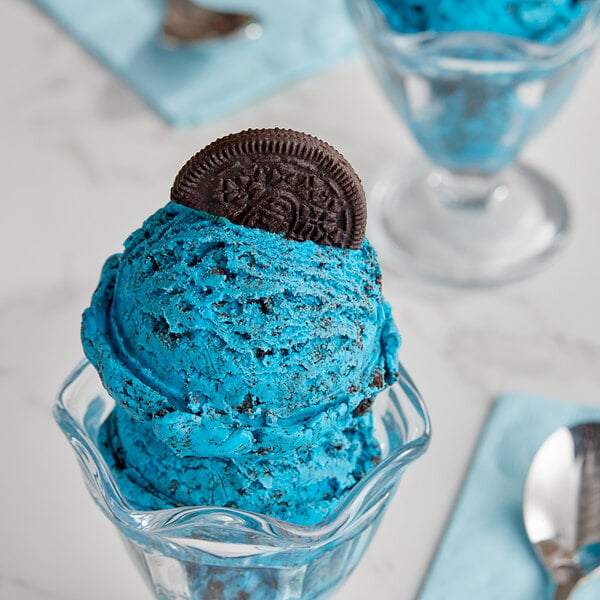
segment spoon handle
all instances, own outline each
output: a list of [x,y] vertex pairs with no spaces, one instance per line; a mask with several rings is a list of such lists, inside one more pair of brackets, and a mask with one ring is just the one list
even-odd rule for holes
[[553,600],[568,600],[569,597],[572,591],[578,583],[579,579],[575,578],[565,583],[559,584],[556,588],[554,593]]

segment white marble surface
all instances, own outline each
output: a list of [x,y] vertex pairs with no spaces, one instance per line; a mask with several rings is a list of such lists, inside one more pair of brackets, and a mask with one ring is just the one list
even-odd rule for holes
[[[369,186],[381,160],[415,151],[408,134],[386,104],[359,56],[324,74],[301,83],[233,115],[201,127],[174,132],[28,2],[5,0],[0,4],[2,93],[0,103],[2,214],[0,221],[0,401],[1,405],[0,598],[4,600],[99,600],[107,598],[150,599],[113,530],[88,497],[71,451],[49,414],[60,382],[79,358],[79,315],[95,285],[102,261],[146,215],[165,203],[172,178],[184,160],[216,136],[251,126],[286,126],[313,132],[341,149]],[[419,385],[430,409],[435,431],[429,454],[408,472],[376,538],[360,566],[337,597],[347,600],[381,599],[414,598],[443,527],[487,411],[496,394],[510,389],[553,396],[573,402],[600,404],[600,328],[598,142],[600,138],[600,59],[596,60],[561,116],[526,152],[526,158],[553,174],[571,198],[574,220],[572,244],[544,273],[521,283],[490,291],[455,291],[420,286],[387,272],[384,285],[404,337],[403,361]]]

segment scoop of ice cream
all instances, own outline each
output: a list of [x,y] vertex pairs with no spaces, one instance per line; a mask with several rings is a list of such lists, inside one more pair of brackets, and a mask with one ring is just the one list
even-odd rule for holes
[[563,39],[587,11],[591,4],[590,0],[376,0],[393,28],[403,33],[414,33],[424,31],[448,32],[453,31],[485,31],[520,37],[534,41],[554,43]]
[[394,379],[399,338],[380,288],[380,272],[374,251],[366,240],[357,250],[289,240],[284,235],[251,228],[172,202],[153,215],[125,243],[124,252],[107,260],[97,291],[83,317],[82,338],[85,352],[118,406],[103,435],[105,444],[132,500],[141,507],[158,508],[177,504],[234,506],[306,523],[320,520],[380,456],[373,435],[369,407],[375,395]]
[[[307,242],[291,243],[280,235],[235,225],[222,218],[171,203],[159,211],[126,241],[124,254],[108,259],[99,287],[83,320],[84,349],[118,403],[137,419],[152,420],[178,454],[200,456],[226,455],[253,451],[265,425],[286,438],[282,425],[306,421],[329,405],[345,401],[352,412],[362,400],[382,390],[393,373],[397,339],[387,306],[382,300],[378,278],[380,273],[372,247],[366,241],[359,251],[348,251]],[[289,437],[297,441],[297,431]],[[204,434],[206,439],[191,439]]]

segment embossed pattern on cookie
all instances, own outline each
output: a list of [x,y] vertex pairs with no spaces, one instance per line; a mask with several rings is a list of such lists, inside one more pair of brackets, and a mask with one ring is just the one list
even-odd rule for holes
[[356,249],[361,248],[366,226],[366,200],[359,177],[340,153],[328,144],[313,136],[292,130],[276,129],[250,129],[221,138],[194,155],[184,166],[176,177],[171,193],[171,201],[229,219],[236,224],[263,229],[275,233],[283,233],[289,238],[300,241],[310,240],[320,244]]

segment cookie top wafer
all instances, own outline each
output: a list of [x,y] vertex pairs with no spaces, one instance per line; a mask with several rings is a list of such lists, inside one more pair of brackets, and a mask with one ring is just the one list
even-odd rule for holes
[[271,129],[250,129],[218,139],[193,156],[183,167],[177,176],[171,190],[171,201],[226,218],[234,223],[285,235],[291,239],[353,249],[361,248],[366,226],[366,204],[364,192],[359,177],[340,153],[328,144],[313,136],[293,130],[275,128]]

